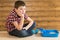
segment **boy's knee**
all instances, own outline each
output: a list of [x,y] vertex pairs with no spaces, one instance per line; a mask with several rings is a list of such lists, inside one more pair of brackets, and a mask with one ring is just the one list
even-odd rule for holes
[[36,22],[34,20],[33,25],[35,28],[36,26]]

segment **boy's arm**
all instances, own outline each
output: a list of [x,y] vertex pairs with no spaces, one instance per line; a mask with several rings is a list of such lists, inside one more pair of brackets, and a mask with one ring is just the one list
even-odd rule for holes
[[33,24],[33,20],[29,17],[25,20],[29,21],[29,23],[26,27],[22,28],[28,30],[32,25]]
[[24,17],[22,15],[19,25],[17,21],[12,22],[16,29],[18,30],[22,30],[24,22]]

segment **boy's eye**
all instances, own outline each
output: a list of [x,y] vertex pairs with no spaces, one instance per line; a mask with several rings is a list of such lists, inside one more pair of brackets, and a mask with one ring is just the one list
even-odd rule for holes
[[22,9],[23,8],[19,9],[22,10]]
[[19,9],[22,10],[26,10],[24,9]]

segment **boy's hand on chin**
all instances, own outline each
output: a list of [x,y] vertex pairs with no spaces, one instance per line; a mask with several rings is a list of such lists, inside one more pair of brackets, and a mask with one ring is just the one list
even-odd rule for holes
[[24,17],[24,14],[21,12],[16,13],[21,17]]

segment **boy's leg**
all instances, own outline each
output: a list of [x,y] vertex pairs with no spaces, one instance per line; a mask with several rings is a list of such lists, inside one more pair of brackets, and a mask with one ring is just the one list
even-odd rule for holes
[[[35,28],[36,24],[35,21],[32,25],[27,31],[30,31]],[[25,26],[23,27],[25,27],[29,24],[28,23],[23,25]]]
[[34,22],[30,28],[27,30],[30,31],[36,27],[36,23]]
[[14,30],[10,32],[9,31],[9,35],[15,36],[19,37],[20,35],[19,31],[16,29]]
[[8,33],[10,34],[10,35],[18,37],[26,37],[31,36],[33,35],[28,32],[29,31],[24,30],[20,30],[20,31],[16,29]]

